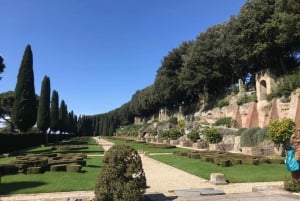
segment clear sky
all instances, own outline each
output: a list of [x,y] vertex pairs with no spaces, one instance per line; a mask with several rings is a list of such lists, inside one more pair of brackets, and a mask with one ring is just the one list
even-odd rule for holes
[[45,75],[50,76],[51,90],[58,90],[60,100],[65,100],[69,111],[73,110],[78,115],[83,114],[88,115],[105,113],[117,108],[129,101],[136,91],[153,84],[158,69],[164,56],[174,48],[178,47],[183,41],[195,40],[198,35],[209,27],[229,20],[230,16],[238,14],[241,7],[247,0],[0,0],[1,9],[0,16],[0,54],[3,58],[6,66],[0,82],[0,93],[14,89],[22,57],[27,44],[31,45],[33,53],[35,84],[35,91],[39,95],[42,80]]

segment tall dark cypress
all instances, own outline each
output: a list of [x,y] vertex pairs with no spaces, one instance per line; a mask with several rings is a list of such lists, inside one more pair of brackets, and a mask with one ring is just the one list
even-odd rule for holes
[[15,99],[12,111],[12,119],[14,123],[21,132],[26,132],[30,128],[36,123],[37,113],[37,102],[35,92],[34,83],[33,60],[31,46],[27,45],[23,56],[18,75],[15,90]]
[[66,132],[67,115],[67,105],[66,105],[64,100],[62,100],[60,104],[59,113],[59,129],[60,133],[62,133]]
[[38,110],[37,125],[38,129],[44,133],[46,133],[47,129],[49,128],[50,122],[50,81],[49,77],[45,76],[42,82],[41,91],[40,97]]
[[59,128],[59,96],[57,91],[55,90],[53,90],[51,99],[50,114],[50,127],[51,131],[57,132]]

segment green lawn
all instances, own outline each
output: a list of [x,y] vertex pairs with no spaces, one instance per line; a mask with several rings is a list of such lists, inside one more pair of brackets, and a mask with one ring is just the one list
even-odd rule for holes
[[[0,194],[30,193],[53,192],[73,191],[88,190],[93,190],[98,176],[101,170],[103,157],[99,156],[88,156],[87,165],[82,169],[83,171],[82,173],[60,172],[46,172],[43,174],[29,174],[31,175],[22,174],[2,176],[0,187]],[[103,149],[96,144],[93,140],[89,140],[89,148],[75,151],[76,152],[84,153],[89,154],[103,154]],[[24,153],[63,153],[58,150],[51,151],[51,147],[38,147],[33,149],[28,150]],[[16,158],[10,157],[8,158],[0,158],[0,164],[8,163]]]
[[228,181],[231,183],[248,182],[259,182],[278,181],[282,181],[287,177],[291,175],[286,169],[285,164],[269,164],[263,163],[259,165],[237,165],[228,167],[224,167],[218,166],[212,163],[203,162],[198,159],[191,159],[187,157],[175,155],[152,155],[151,158],[167,164],[195,175],[210,180],[210,173],[223,173]]
[[[177,168],[183,170],[187,172],[195,175],[210,180],[210,173],[223,173],[228,181],[232,183],[245,182],[257,182],[280,181],[291,175],[286,169],[285,164],[270,164],[262,163],[259,165],[237,165],[229,167],[224,167],[218,166],[212,163],[201,162],[201,160],[191,159],[187,157],[175,155],[150,155],[149,157]],[[133,147],[137,150],[143,150],[148,153],[171,153],[178,150],[185,151],[191,151],[187,149],[178,148],[170,149],[161,149],[149,148],[138,142],[121,140],[119,139],[108,138],[106,139],[116,144],[126,144]]]
[[164,148],[153,148],[146,145],[149,145],[149,143],[143,143],[130,140],[125,140],[113,138],[104,138],[107,140],[115,144],[125,144],[132,147],[138,151],[141,151],[147,153],[172,153],[176,151],[189,151],[188,149],[180,148],[172,148],[168,149]]

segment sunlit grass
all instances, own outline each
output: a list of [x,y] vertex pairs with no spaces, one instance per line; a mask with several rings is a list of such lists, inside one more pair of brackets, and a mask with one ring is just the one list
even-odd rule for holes
[[228,167],[223,167],[210,163],[204,162],[198,159],[191,159],[187,157],[175,155],[155,155],[150,157],[151,158],[170,165],[179,169],[184,170],[184,171],[209,180],[211,173],[223,173],[228,181],[232,183],[247,182],[258,182],[281,181],[287,177],[291,175],[286,169],[285,164],[269,164],[263,163],[259,165],[236,165]]
[[[51,172],[49,171],[42,174],[22,174],[10,175],[2,176],[1,180],[0,189],[0,194],[28,193],[62,192],[67,191],[74,191],[93,190],[97,179],[97,177],[101,170],[103,157],[101,156],[91,156],[97,154],[103,154],[103,149],[92,140],[89,140],[88,145],[88,149],[84,149],[73,151],[71,152],[85,153],[89,155],[87,159],[87,165],[82,168],[82,173],[62,172]],[[43,147],[38,147],[31,149],[25,151],[24,153],[38,154],[47,153],[66,153],[66,151],[54,150],[51,149],[51,146],[47,146]],[[16,159],[13,157],[9,157],[7,158],[0,158],[0,164],[6,164]]]

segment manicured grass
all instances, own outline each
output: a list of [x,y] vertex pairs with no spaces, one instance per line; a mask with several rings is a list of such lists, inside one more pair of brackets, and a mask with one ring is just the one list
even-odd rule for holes
[[28,175],[24,174],[11,175],[3,176],[2,181],[0,185],[0,194],[30,193],[60,192],[70,191],[93,190],[95,186],[96,181],[101,169],[103,157],[88,157],[87,162],[87,166],[83,167],[83,173],[59,172],[46,172],[43,174],[32,174]]
[[176,151],[188,151],[188,149],[180,148],[155,148],[147,146],[150,143],[144,143],[131,140],[125,140],[113,138],[104,138],[107,140],[115,144],[125,144],[132,147],[138,151],[141,151],[147,153],[172,153]]
[[281,181],[287,177],[291,175],[286,169],[285,164],[261,164],[257,166],[255,165],[237,165],[229,167],[224,167],[218,166],[212,163],[203,162],[199,160],[195,159],[191,159],[187,157],[175,155],[154,155],[150,157],[161,162],[165,163],[182,170],[195,175],[210,180],[210,173],[223,173],[228,181],[232,183],[247,182],[260,182],[277,181]]
[[[53,192],[75,191],[88,190],[93,190],[98,176],[101,170],[103,158],[102,156],[88,156],[87,165],[82,168],[83,173],[61,172],[46,172],[43,174],[22,174],[10,175],[2,176],[0,187],[0,194],[30,193]],[[88,144],[89,149],[76,150],[71,152],[85,153],[93,155],[98,154],[103,154],[103,149],[99,146],[91,139]],[[51,150],[51,147],[45,146],[47,147],[38,147],[33,149],[27,150],[23,153],[33,153],[37,154],[46,153],[66,153],[66,151],[55,150]],[[10,157],[8,158],[0,158],[0,164],[10,163],[9,162],[15,159],[15,157]]]

